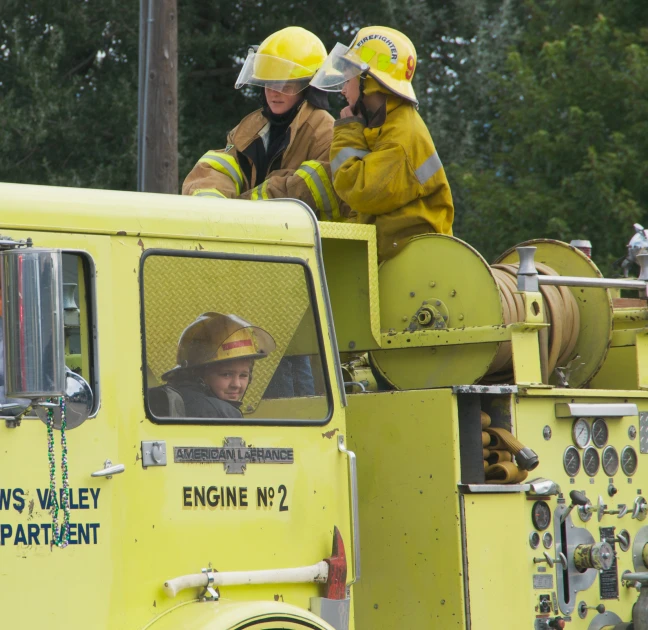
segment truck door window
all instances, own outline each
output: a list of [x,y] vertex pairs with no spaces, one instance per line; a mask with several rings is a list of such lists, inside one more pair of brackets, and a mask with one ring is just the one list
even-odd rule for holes
[[65,361],[67,367],[84,378],[93,390],[94,403],[91,415],[95,414],[100,404],[98,366],[96,348],[96,311],[95,307],[94,264],[88,254],[64,251],[62,256],[63,260],[65,351]]
[[148,251],[142,258],[142,294],[144,338],[144,386],[147,414],[153,421],[171,423],[324,424],[330,417],[330,390],[323,358],[321,329],[314,305],[310,271],[301,259]]

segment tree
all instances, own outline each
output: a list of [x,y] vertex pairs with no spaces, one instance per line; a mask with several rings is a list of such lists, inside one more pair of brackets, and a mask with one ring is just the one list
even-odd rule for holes
[[3,122],[0,133],[0,181],[122,189],[135,189],[136,170],[137,76],[138,5],[132,2],[124,3],[117,11],[113,3],[29,0],[22,2],[7,0],[0,21],[0,118]]
[[505,72],[490,77],[490,118],[482,120],[478,139],[488,149],[467,163],[453,166],[451,170],[464,206],[459,234],[490,258],[524,239],[546,237],[569,241],[573,238],[591,239],[597,263],[608,271],[610,263],[624,253],[624,244],[632,234],[632,223],[643,219],[648,202],[648,31],[642,27],[648,15],[646,6],[622,1],[607,16],[599,12],[611,3],[570,0],[530,0],[520,9],[525,33],[508,57]]
[[[461,163],[484,150],[485,144],[476,141],[475,129],[489,103],[485,76],[503,63],[505,50],[517,32],[512,15],[515,0],[384,0],[350,3],[337,0],[318,4],[316,11],[308,0],[296,0],[287,4],[250,0],[201,2],[182,0],[178,3],[179,48],[179,172],[181,180],[206,149],[223,146],[226,134],[243,116],[258,107],[258,89],[233,90],[233,84],[250,45],[260,43],[269,33],[288,25],[300,25],[320,35],[329,50],[336,42],[350,43],[355,32],[364,25],[388,24],[409,34],[417,47],[419,60],[414,80],[422,114],[428,124],[445,164]],[[133,0],[87,1],[5,0],[0,26],[0,181],[136,190],[139,4]],[[344,106],[340,97],[330,97],[335,115]],[[461,215],[461,188],[455,185],[459,209]]]

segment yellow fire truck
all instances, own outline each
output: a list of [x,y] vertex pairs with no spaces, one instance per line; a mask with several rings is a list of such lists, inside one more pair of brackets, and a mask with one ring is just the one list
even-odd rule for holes
[[[378,267],[374,227],[316,221],[309,209],[296,201],[250,202],[0,184],[4,376],[0,502],[0,582],[6,622],[13,627],[255,629],[366,630],[404,628],[648,630],[648,531],[642,454],[648,453],[647,273],[634,280],[606,280],[586,254],[561,242],[537,240],[509,250],[490,265],[472,248],[458,239],[437,235],[416,238],[397,256]],[[230,313],[270,333],[276,346],[255,368],[237,417],[191,417],[187,400],[169,385],[168,373],[183,364],[178,342],[191,323],[205,313]],[[623,288],[635,297],[611,297]],[[27,587],[39,578],[35,595]]]

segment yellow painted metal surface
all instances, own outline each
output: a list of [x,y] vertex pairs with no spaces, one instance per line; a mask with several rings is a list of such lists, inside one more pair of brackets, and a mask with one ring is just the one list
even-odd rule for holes
[[[336,435],[347,430],[333,371],[335,360],[328,344],[325,351],[333,393],[334,414],[326,426],[252,426],[156,425],[146,418],[144,407],[139,268],[142,254],[150,248],[297,257],[307,261],[315,278],[315,292],[320,319],[327,322],[319,272],[315,261],[312,220],[297,203],[205,203],[180,197],[1,185],[0,190],[0,227],[4,236],[33,239],[35,246],[87,251],[97,266],[98,355],[102,393],[99,414],[68,434],[70,482],[73,500],[74,544],[63,550],[46,545],[43,529],[50,521],[45,493],[49,483],[45,426],[39,421],[25,421],[15,430],[0,424],[3,455],[0,461],[0,594],[6,627],[97,628],[143,628],[171,608],[198,595],[193,588],[170,600],[161,589],[165,580],[210,566],[219,571],[267,569],[309,565],[330,556],[334,527],[338,526],[347,545],[351,549],[348,461],[337,449]],[[241,437],[249,446],[294,448],[294,465],[249,465],[244,475],[227,475],[222,464],[175,464],[173,447],[218,447],[231,436]],[[306,610],[311,597],[322,595],[322,588],[313,584],[221,588],[222,596],[235,601],[262,601],[272,610],[276,600]],[[168,460],[166,466],[142,468],[141,447],[142,440],[165,440]],[[228,487],[239,501],[208,507],[195,500],[195,489],[206,487],[226,495]],[[125,472],[110,479],[90,477],[108,460],[126,465]],[[203,627],[187,612],[183,612],[182,627]],[[39,583],[38,604],[34,605],[34,585]],[[258,499],[260,491],[270,498],[267,505]],[[281,401],[272,401],[279,417]],[[245,488],[247,506],[241,503]]]
[[538,337],[537,333],[522,332],[514,331],[512,335],[513,359],[515,382],[519,384],[537,384],[542,383],[542,379],[538,346]]
[[465,628],[461,529],[457,483],[459,476],[458,428],[456,422],[456,400],[448,389],[357,394],[350,396],[348,411],[349,441],[358,458],[362,568],[364,576],[355,587],[356,624],[359,629],[392,630],[396,628]]
[[[634,401],[641,411],[648,411],[648,400],[644,393],[554,389],[545,387],[521,389],[519,393],[482,393],[479,387],[454,395],[450,389],[371,393],[350,396],[348,415],[350,442],[358,454],[361,507],[363,578],[356,588],[356,621],[358,628],[467,628],[485,630],[496,628],[535,628],[536,619],[571,615],[570,628],[588,630],[596,612],[581,620],[575,607],[583,600],[593,607],[601,603],[624,620],[630,621],[637,591],[620,586],[622,571],[639,570],[633,562],[632,551],[617,549],[619,598],[601,599],[599,572],[592,569],[592,585],[571,595],[571,610],[566,612],[552,605],[557,596],[559,564],[534,563],[546,551],[552,559],[556,554],[558,496],[529,497],[521,485],[511,493],[509,486],[461,485],[460,396],[479,400],[500,426],[506,423],[521,442],[538,453],[540,464],[528,478],[548,478],[559,484],[568,505],[570,489],[583,490],[595,506],[600,494],[609,511],[621,504],[633,506],[636,498],[647,493],[644,455],[640,454],[638,417],[606,418],[610,436],[607,444],[616,448],[619,456],[625,446],[634,446],[639,458],[638,473],[626,478],[620,469],[613,477],[617,495],[609,496],[610,478],[600,469],[592,478],[581,469],[572,482],[563,467],[563,452],[573,444],[571,418],[556,418],[557,403],[611,404]],[[574,510],[571,523],[589,533],[594,541],[601,541],[600,526],[628,530],[631,541],[648,534],[647,522],[610,514],[583,523]],[[548,505],[553,516],[548,529],[536,530],[532,518],[533,505],[538,498]],[[534,531],[539,536],[539,549],[532,549],[529,538]],[[541,597],[549,597],[550,611],[540,609]],[[546,532],[552,535],[546,548],[542,540]],[[602,460],[604,449],[597,449]]]
[[[501,325],[503,320],[499,289],[487,263],[472,247],[456,238],[435,234],[413,238],[399,255],[385,262],[379,271],[381,300],[381,327],[383,332],[417,329],[416,314],[424,305],[448,312],[445,324],[448,328]],[[499,347],[499,343],[483,343],[476,346],[459,346],[405,350],[388,350],[372,352],[372,360],[386,379],[399,388],[420,388],[445,386],[456,383],[474,383],[485,375]]]
[[529,550],[527,531],[529,527],[528,509],[530,505],[523,494],[467,494],[462,496],[465,513],[465,533],[469,591],[470,630],[492,630],[496,628],[533,628],[535,597],[531,585],[531,571],[529,567]]
[[235,602],[221,600],[217,602],[188,602],[184,605],[161,615],[152,627],[156,630],[174,630],[188,627],[208,630],[334,630],[321,619],[308,612],[280,602]]
[[313,222],[300,204],[285,201],[249,203],[226,199],[188,197],[162,194],[125,192],[11,184],[0,184],[0,196],[3,211],[2,224],[6,229],[40,230],[86,234],[106,234],[141,238],[148,236],[174,239],[184,237],[194,239],[188,247],[197,251],[202,240],[217,240],[222,243],[256,243],[312,246],[315,238]]
[[[575,509],[570,516],[575,527],[585,530],[597,541],[601,540],[600,527],[614,527],[616,535],[623,528],[629,533],[631,542],[630,549],[624,552],[615,544],[618,569],[619,598],[601,599],[600,578],[598,574],[589,588],[572,595],[572,602],[577,604],[582,600],[593,606],[603,603],[608,611],[615,613],[624,621],[631,621],[632,607],[637,600],[638,591],[620,586],[620,579],[623,571],[648,569],[634,569],[632,544],[639,535],[648,535],[647,521],[630,518],[636,497],[648,493],[648,459],[640,451],[638,417],[604,418],[610,434],[606,446],[614,447],[619,455],[626,446],[634,447],[638,455],[638,471],[630,477],[624,475],[621,467],[613,476],[607,476],[601,465],[594,476],[587,475],[582,462],[584,450],[577,448],[582,463],[575,477],[568,476],[563,465],[563,454],[567,448],[574,445],[572,434],[574,418],[556,418],[555,404],[565,401],[588,404],[636,403],[640,412],[648,412],[648,399],[640,392],[621,392],[577,390],[536,390],[533,396],[519,396],[514,406],[517,437],[538,454],[541,463],[532,475],[553,480],[559,484],[569,506],[569,491],[576,490],[584,492],[594,506],[595,513],[599,495],[609,510],[625,505],[630,507],[629,513],[621,518],[614,514],[605,514],[599,522],[596,512],[588,522],[582,522]],[[519,555],[523,556],[525,565],[517,570],[520,577],[518,594],[511,597],[511,601],[534,594],[534,605],[538,604],[539,594],[556,592],[557,586],[556,574],[560,567],[546,568],[546,573],[554,577],[554,589],[533,589],[532,576],[541,574],[533,564],[533,557],[542,557],[542,552],[546,551],[556,557],[555,544],[548,550],[541,545],[536,551],[530,548],[528,538],[534,528],[530,518],[533,501],[527,501],[522,507],[524,522],[519,524],[519,515],[512,509],[502,513],[509,528],[509,547],[517,545],[519,553],[506,555],[506,563],[519,561]],[[577,630],[587,630],[597,612],[590,611],[586,619],[580,619],[577,613],[572,615],[572,620],[568,627]],[[553,513],[558,505],[557,497],[551,495],[546,501]],[[603,462],[605,452],[590,441],[589,446],[595,449]],[[528,612],[526,625],[519,627],[530,627],[534,616]],[[612,497],[608,492],[611,481],[617,492]],[[554,534],[555,516],[552,516],[552,524],[546,531]],[[584,417],[590,429],[595,418]],[[547,440],[543,435],[546,426],[552,436]]]
[[378,270],[375,226],[327,222],[322,222],[320,226],[322,240],[322,248],[327,274],[327,280],[340,350],[367,350],[380,346],[380,313],[378,283]]

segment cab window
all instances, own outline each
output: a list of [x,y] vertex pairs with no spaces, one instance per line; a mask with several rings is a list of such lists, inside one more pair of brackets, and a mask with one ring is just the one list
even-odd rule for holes
[[95,343],[96,338],[95,275],[93,260],[85,253],[64,251],[62,255],[63,263],[63,283],[65,347],[65,361],[68,368],[83,377],[89,384],[93,392],[93,408],[90,415],[95,415],[100,403],[98,364]]
[[321,424],[329,419],[331,397],[323,356],[321,331],[313,299],[312,281],[307,266],[299,259],[149,251],[143,256],[141,275],[144,339],[144,386],[147,416],[153,421],[166,423]]

